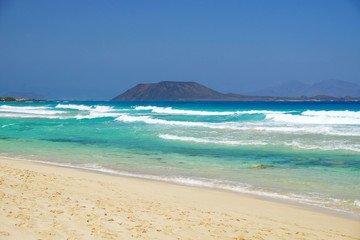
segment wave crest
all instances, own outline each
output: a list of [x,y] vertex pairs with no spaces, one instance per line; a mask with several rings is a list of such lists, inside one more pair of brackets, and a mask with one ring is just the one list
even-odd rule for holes
[[175,115],[188,115],[209,116],[220,116],[233,115],[254,114],[264,114],[271,113],[274,111],[260,110],[239,111],[204,111],[192,110],[174,109],[171,107],[167,107],[147,106],[138,106],[134,108],[134,110],[139,111],[147,110],[151,110],[152,113],[166,114]]

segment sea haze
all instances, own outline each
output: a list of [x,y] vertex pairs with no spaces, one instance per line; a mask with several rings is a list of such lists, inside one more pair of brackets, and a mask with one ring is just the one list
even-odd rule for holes
[[325,208],[359,217],[360,211],[360,104],[356,102],[177,102],[68,102],[29,103],[0,103],[0,157],[18,158],[127,176],[132,176],[194,186],[212,188],[252,194]]
[[304,96],[311,97],[319,95],[323,95],[337,97],[346,97],[344,96],[359,97],[360,95],[360,85],[352,82],[343,81],[339,80],[325,80],[327,81],[322,81],[311,84],[298,81],[288,81],[280,84],[250,92],[247,94],[254,96],[267,96],[290,97],[297,97]]

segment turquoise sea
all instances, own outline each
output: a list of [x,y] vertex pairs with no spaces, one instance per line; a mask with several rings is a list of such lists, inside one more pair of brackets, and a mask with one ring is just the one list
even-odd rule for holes
[[175,183],[245,193],[313,206],[360,217],[360,102],[86,102],[58,101],[41,103],[0,103],[0,157],[23,159],[126,176],[138,177]]

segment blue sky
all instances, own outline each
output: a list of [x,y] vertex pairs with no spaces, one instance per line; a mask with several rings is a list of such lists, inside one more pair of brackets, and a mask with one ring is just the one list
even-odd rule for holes
[[0,93],[13,92],[32,92],[55,98],[80,99],[109,99],[137,84],[164,81],[195,81],[222,92],[246,93],[287,81],[301,81],[309,83],[331,79],[360,83],[360,1],[334,0],[315,0],[253,1],[247,0],[227,1],[82,1],[0,0]]

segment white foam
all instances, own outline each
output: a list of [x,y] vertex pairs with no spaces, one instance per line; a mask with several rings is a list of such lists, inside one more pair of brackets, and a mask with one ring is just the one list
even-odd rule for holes
[[21,106],[13,106],[4,105],[0,106],[0,117],[5,117],[26,118],[60,118],[59,114],[63,113],[62,111],[50,110],[52,109],[47,107],[41,106],[37,107]]
[[30,110],[49,109],[47,108],[49,107],[41,106],[34,107],[30,106],[12,106],[6,105],[2,105],[1,104],[0,109],[9,110],[18,111],[19,109]]
[[227,112],[207,111],[201,111],[189,110],[173,109],[172,107],[168,107],[164,108],[165,107],[147,106],[138,106],[134,108],[136,109],[134,110],[150,110],[154,113],[166,114],[179,115],[202,115],[206,116],[225,115],[231,115],[237,113],[235,112]]
[[153,118],[149,116],[132,116],[128,114],[124,113],[125,114],[122,114],[117,118],[115,120],[123,122],[131,123],[132,122],[143,122],[149,124],[155,124],[170,125],[174,126],[195,127],[199,127],[215,129],[226,129],[241,130],[245,128],[239,126],[237,123],[233,122],[217,123],[200,122],[180,121],[172,121],[161,119]]
[[296,115],[288,113],[274,113],[276,112],[266,114],[266,119],[278,122],[292,123],[299,124],[319,124],[324,125],[322,124],[337,125],[360,125],[360,112],[356,112],[345,110],[347,111],[312,111],[308,110],[299,115]]
[[98,112],[109,112],[114,111],[113,107],[108,106],[96,105],[94,110]]
[[16,124],[5,124],[7,125],[3,125],[2,128],[3,128],[14,125]]
[[138,106],[133,109],[138,110],[150,110],[154,113],[166,114],[177,115],[194,115],[213,116],[232,115],[253,114],[262,114],[273,113],[273,111],[260,110],[240,111],[220,111],[222,112],[216,111],[200,111],[192,110],[174,109],[171,107],[167,107],[147,106]]
[[113,117],[118,117],[120,113],[116,113],[113,107],[100,105],[90,106],[80,105],[70,104],[62,105],[64,104],[59,104],[55,107],[58,108],[71,109],[75,109],[80,111],[82,112],[74,117],[74,118],[79,119],[92,119],[96,118]]
[[[296,114],[292,111],[278,111],[256,110],[245,111],[223,112],[198,111],[174,109],[170,107],[142,106],[137,106],[134,110],[151,110],[152,112],[173,115],[227,115],[232,114],[236,115],[249,114],[265,114],[265,121],[250,121],[228,122],[215,123],[203,122],[193,122],[169,121],[151,118],[151,115],[145,116],[127,116],[123,116],[116,120],[127,122],[144,122],[150,124],[156,124],[173,125],[193,127],[204,127],[214,129],[227,129],[240,130],[254,132],[271,132],[299,134],[316,134],[342,136],[360,136],[360,128],[356,125],[360,125],[360,112],[352,111],[319,111],[307,110],[300,114]],[[349,125],[354,125],[353,127]]]
[[89,110],[93,107],[91,106],[82,105],[70,104],[59,104],[54,108],[70,109],[74,109],[83,111]]
[[91,111],[90,113],[86,115],[82,115],[80,114],[75,116],[76,119],[87,119],[104,118],[109,118],[107,117],[115,118],[121,115],[122,114],[116,113],[103,112]]
[[113,118],[120,116],[121,114],[114,111],[114,110],[112,107],[106,106],[97,105],[92,107],[88,110],[86,111],[89,113],[83,114],[83,113],[76,116],[74,117],[77,119],[91,119],[98,118],[111,117],[115,117]]
[[168,121],[168,120],[152,118],[151,116],[135,116],[127,114],[119,114],[119,117],[114,120],[125,122],[143,122],[149,124],[158,124],[178,126],[191,127],[200,127],[214,129],[223,129],[238,130],[252,132],[270,132],[289,133],[304,134],[308,133],[315,134],[334,135],[341,136],[360,136],[360,128],[345,128],[337,129],[330,125],[325,126],[319,125],[293,124],[295,123],[285,125],[283,124],[271,122],[257,122],[253,123],[245,122],[227,122],[217,123],[201,122],[179,121]]
[[[114,110],[113,107],[100,105],[90,106],[70,104],[57,104],[54,108],[43,106],[36,107],[22,106],[12,106],[4,105],[0,106],[0,117],[15,118],[34,118],[57,119],[71,119],[69,118],[83,119],[87,118],[90,119],[95,118],[112,117],[117,118],[120,114],[116,112],[118,110]],[[80,110],[79,114],[75,115],[67,109],[71,109]],[[62,109],[60,110],[54,110],[56,109]]]
[[66,117],[58,116],[52,115],[54,116],[49,115],[33,114],[16,114],[18,113],[8,114],[8,113],[6,114],[0,113],[0,117],[9,118],[33,118],[50,119],[66,119]]
[[197,138],[193,137],[179,136],[167,134],[159,134],[159,137],[166,140],[176,140],[188,142],[206,143],[215,144],[235,145],[266,145],[267,143],[260,141],[249,140],[247,141],[242,141],[222,140],[218,140],[206,138]]
[[348,117],[356,119],[360,119],[360,111],[351,111],[347,110],[341,111],[318,111],[308,110],[304,112],[303,111],[302,115],[313,116],[319,116],[334,117],[339,118]]
[[279,146],[284,145],[301,149],[314,150],[322,150],[329,151],[344,150],[358,152],[360,152],[360,145],[353,145],[355,144],[346,145],[345,143],[337,142],[322,142],[318,145],[314,145],[304,144],[297,141],[286,142],[282,141],[274,141],[268,142],[256,140],[234,140],[220,139],[204,138],[192,137],[180,136],[168,134],[159,134],[158,137],[167,140],[179,141],[190,142],[202,143],[211,144],[234,145],[240,146],[257,145],[275,145]]
[[[270,191],[264,189],[256,188],[250,185],[246,184],[237,184],[229,182],[219,181],[208,179],[197,179],[177,177],[173,179],[165,179],[165,181],[172,182],[179,184],[197,187],[201,187],[217,189],[230,191],[234,192],[260,196],[261,197],[266,197],[272,199],[280,199],[284,200],[327,209],[334,211],[346,213],[355,213],[359,211],[359,209],[354,210],[353,208],[342,205],[347,202],[347,200],[334,198],[326,196],[320,196],[318,193],[317,196],[313,196],[313,194],[305,194],[285,193]],[[355,199],[354,204],[357,209],[358,208],[359,201]]]
[[260,123],[260,127],[259,124],[244,124],[244,127],[237,128],[240,130],[272,132],[284,133],[299,134],[320,134],[324,135],[347,136],[360,136],[360,127],[343,127],[327,125],[326,126],[318,125],[312,125],[290,124],[286,124],[282,126],[278,124],[272,123]]
[[178,184],[199,187],[213,188],[218,189],[241,193],[249,194],[258,196],[285,200],[298,202],[304,204],[322,207],[327,208],[334,210],[342,211],[347,212],[347,209],[340,209],[326,206],[326,203],[339,202],[344,202],[344,200],[329,198],[325,199],[320,197],[316,197],[291,193],[282,193],[278,192],[268,191],[264,189],[256,188],[248,184],[238,184],[230,182],[220,181],[209,179],[201,178],[203,179],[198,179],[179,177],[172,178],[160,179],[165,181],[173,182]]
[[349,146],[339,142],[322,142],[318,144],[320,145],[312,145],[300,143],[296,141],[293,141],[289,143],[287,142],[282,143],[287,146],[290,146],[302,149],[313,150],[317,150],[315,149],[329,151],[344,150],[358,152],[360,152],[360,145],[355,145],[353,144]]
[[137,106],[133,109],[138,110],[151,110],[158,107],[154,106]]
[[63,112],[61,111],[50,110],[48,107],[35,107],[19,106],[15,106],[17,107],[11,106],[4,105],[0,106],[0,113],[20,113],[31,114],[46,115],[50,115],[59,114]]
[[117,118],[114,120],[125,122],[142,122],[150,124],[155,124],[174,125],[180,126],[197,127],[209,127],[210,125],[206,123],[198,122],[178,121],[169,121],[161,119],[156,119],[152,118],[149,116],[131,116],[127,114],[122,114]]

